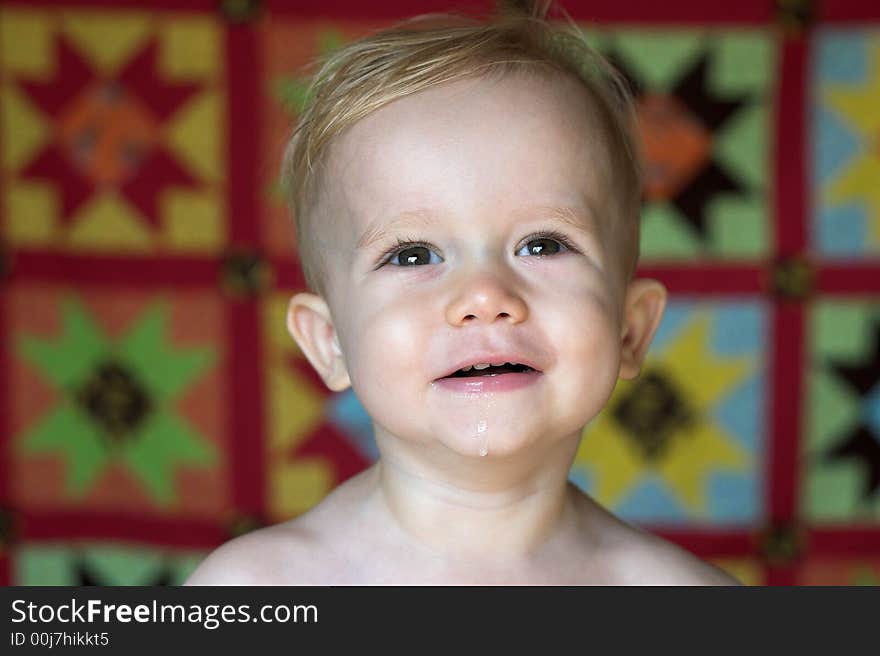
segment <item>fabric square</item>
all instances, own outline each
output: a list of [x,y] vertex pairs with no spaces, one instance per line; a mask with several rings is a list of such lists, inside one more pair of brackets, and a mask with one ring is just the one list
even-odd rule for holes
[[679,524],[693,521],[716,526],[750,524],[764,516],[764,455],[767,442],[764,399],[767,386],[765,326],[767,309],[759,301],[699,302],[671,300],[637,380],[619,381],[607,405],[585,430],[570,478],[606,507],[628,520],[654,524]]
[[154,253],[158,252],[211,253],[224,248],[226,241],[225,75],[221,28],[213,17],[182,14],[156,14],[148,11],[104,12],[3,9],[0,13],[0,171],[4,222],[0,234],[12,246],[86,253]]
[[621,73],[636,96],[644,166],[642,229],[642,262],[692,260],[694,256],[717,259],[764,258],[770,251],[771,228],[768,195],[771,97],[776,75],[776,52],[772,36],[761,30],[688,29],[603,29],[599,31],[587,29],[588,38]]
[[7,320],[6,386],[11,392],[11,437],[7,446],[12,467],[10,486],[14,506],[30,512],[63,511],[123,512],[135,516],[217,518],[225,516],[229,507],[228,416],[225,400],[226,364],[222,306],[211,293],[163,290],[147,292],[80,287],[75,290],[28,283],[8,292],[4,309]]
[[865,27],[857,30],[823,29],[818,31],[814,44],[814,61],[811,74],[812,154],[812,247],[825,258],[850,260],[877,257],[880,251],[880,150],[877,146],[880,132],[880,27]]

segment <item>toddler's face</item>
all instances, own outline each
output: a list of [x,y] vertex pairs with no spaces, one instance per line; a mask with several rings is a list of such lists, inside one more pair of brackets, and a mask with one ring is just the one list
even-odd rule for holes
[[[333,182],[325,212],[321,256],[328,259],[329,304],[353,389],[373,420],[380,445],[402,440],[444,445],[461,454],[477,455],[487,434],[489,454],[494,457],[577,432],[597,414],[609,397],[620,372],[621,318],[623,295],[619,257],[605,237],[615,206],[606,193],[610,173],[601,142],[585,113],[586,95],[572,79],[518,75],[499,80],[471,79],[436,87],[392,103],[359,122],[332,145],[330,174]],[[541,370],[534,383],[519,389],[465,397],[435,383],[473,354],[511,353]],[[541,233],[559,233],[567,245]],[[397,241],[420,243],[398,248]]]

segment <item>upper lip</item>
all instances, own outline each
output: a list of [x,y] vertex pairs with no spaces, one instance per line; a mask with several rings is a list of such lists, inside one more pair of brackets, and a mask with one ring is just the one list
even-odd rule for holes
[[492,354],[481,353],[463,358],[463,359],[446,373],[442,375],[437,379],[442,378],[449,377],[460,369],[476,364],[485,363],[509,362],[515,364],[519,364],[526,365],[535,370],[540,372],[539,368],[532,360],[527,357],[510,353]]

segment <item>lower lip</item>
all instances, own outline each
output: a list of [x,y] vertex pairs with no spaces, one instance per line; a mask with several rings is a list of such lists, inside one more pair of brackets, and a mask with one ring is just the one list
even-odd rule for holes
[[448,391],[468,393],[478,393],[508,391],[524,388],[534,384],[543,373],[532,370],[531,372],[511,373],[487,376],[471,377],[449,377],[440,379],[434,382],[439,387]]

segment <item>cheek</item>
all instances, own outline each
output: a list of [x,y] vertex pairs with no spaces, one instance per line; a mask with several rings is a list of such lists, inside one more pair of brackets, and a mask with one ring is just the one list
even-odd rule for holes
[[[359,301],[359,312],[353,316],[350,328],[353,345],[347,364],[355,393],[366,403],[367,396],[376,399],[398,397],[412,387],[413,376],[418,376],[426,346],[424,341],[430,330],[424,325],[425,313],[411,303],[398,300],[380,300],[367,298]],[[404,380],[408,381],[408,385],[397,384]]]
[[565,378],[570,381],[572,393],[585,400],[586,396],[608,398],[616,383],[619,369],[620,347],[616,314],[602,295],[588,293],[578,297],[577,301],[569,301],[567,307],[555,311],[547,328],[558,359],[560,369],[566,373]]
[[608,283],[594,267],[578,270],[578,275],[572,275],[567,280],[559,282],[552,291],[548,290],[546,301],[542,301],[541,317],[540,322],[570,346],[590,349],[602,344],[613,342],[618,330],[618,318],[613,293]]

